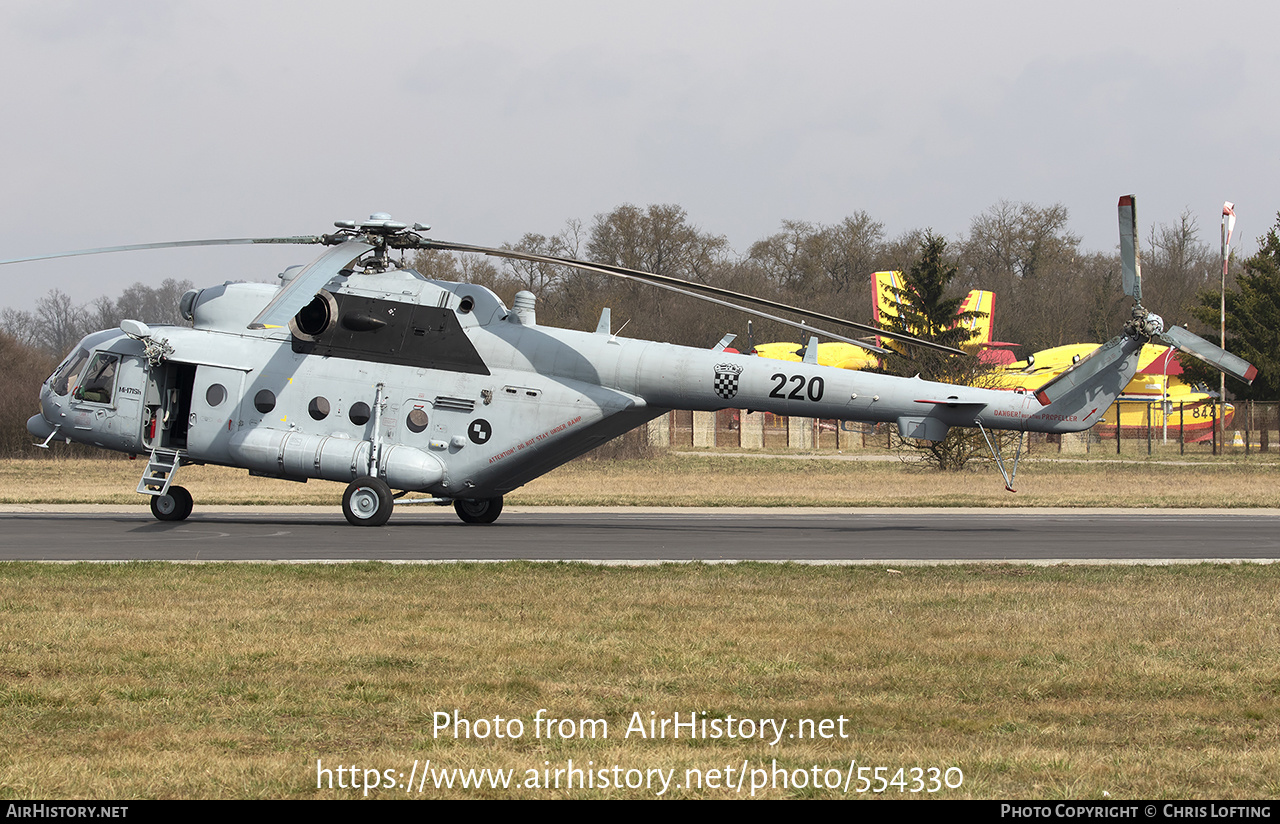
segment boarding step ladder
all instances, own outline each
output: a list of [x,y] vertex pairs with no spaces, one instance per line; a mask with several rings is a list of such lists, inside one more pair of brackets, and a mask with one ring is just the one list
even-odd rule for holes
[[163,496],[167,494],[181,461],[179,451],[155,448],[151,453],[148,463],[136,491],[141,494],[153,496]]

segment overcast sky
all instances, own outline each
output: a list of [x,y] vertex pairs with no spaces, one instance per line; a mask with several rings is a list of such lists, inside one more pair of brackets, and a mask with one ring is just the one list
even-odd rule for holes
[[[76,2],[8,0],[0,8],[5,222],[0,227],[0,259],[103,245],[196,238],[307,234],[328,231],[334,220],[383,212],[432,225],[437,238],[487,245],[516,241],[526,232],[556,233],[570,217],[586,221],[621,204],[677,203],[702,230],[725,235],[739,254],[790,218],[830,224],[859,209],[883,222],[890,236],[926,226],[954,239],[999,199],[1066,205],[1087,250],[1116,247],[1116,198],[1136,191],[1142,225],[1173,222],[1188,207],[1216,247],[1222,200],[1235,200],[1246,252],[1280,212],[1280,114],[1274,87],[1280,72],[1280,7],[1273,3],[975,2],[395,2]],[[259,247],[140,253],[4,267],[8,306],[27,308],[52,287],[87,302],[140,281],[186,276],[202,286],[228,279],[263,279],[316,251]]]

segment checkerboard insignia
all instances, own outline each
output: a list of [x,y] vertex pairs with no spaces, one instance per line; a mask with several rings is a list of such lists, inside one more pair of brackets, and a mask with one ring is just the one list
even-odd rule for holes
[[471,441],[476,444],[482,444],[487,442],[490,438],[492,434],[492,429],[490,423],[484,419],[476,419],[470,425],[468,429],[468,436]]
[[723,363],[714,366],[715,376],[713,384],[714,390],[718,396],[725,400],[730,400],[736,396],[739,386],[739,377],[742,371],[742,366],[728,363]]

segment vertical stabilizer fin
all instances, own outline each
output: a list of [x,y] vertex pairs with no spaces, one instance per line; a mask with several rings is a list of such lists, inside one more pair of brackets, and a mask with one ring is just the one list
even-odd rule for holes
[[803,363],[818,365],[818,338],[810,335],[804,351]]

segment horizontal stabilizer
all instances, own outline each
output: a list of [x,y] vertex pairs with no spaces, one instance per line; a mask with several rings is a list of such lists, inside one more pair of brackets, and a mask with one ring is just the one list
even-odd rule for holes
[[988,405],[985,401],[967,401],[954,398],[948,399],[915,399],[915,403],[938,405],[944,405],[950,408],[969,407],[984,407]]
[[1239,357],[1230,353],[1181,327],[1174,326],[1164,332],[1161,338],[1166,342],[1230,375],[1251,384],[1257,374],[1256,367]]

